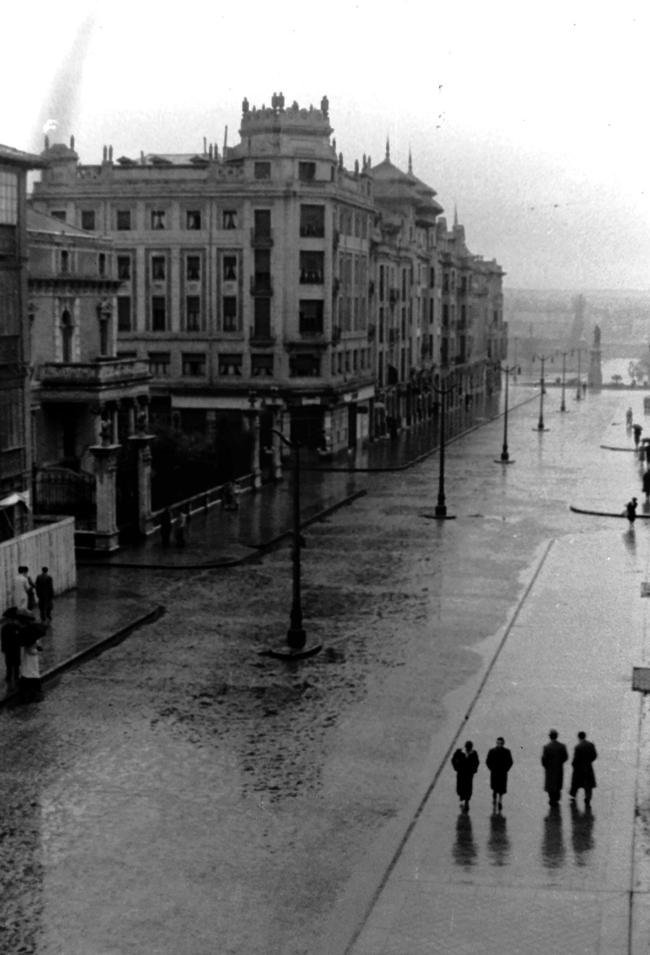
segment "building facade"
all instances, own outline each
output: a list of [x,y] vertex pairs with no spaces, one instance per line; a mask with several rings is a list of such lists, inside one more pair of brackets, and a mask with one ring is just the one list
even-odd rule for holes
[[47,168],[34,188],[33,207],[71,225],[112,238],[116,253],[118,352],[123,358],[146,361],[151,371],[151,410],[156,419],[213,435],[224,415],[235,419],[251,439],[253,476],[259,484],[264,466],[279,474],[280,442],[277,432],[328,455],[398,429],[435,412],[435,386],[448,374],[458,378],[462,399],[487,386],[487,365],[500,359],[505,335],[501,301],[501,269],[468,253],[460,226],[447,231],[434,190],[386,160],[373,168],[369,156],[347,169],[332,137],[327,97],[316,108],[285,104],[283,94],[273,94],[270,107],[253,108],[243,100],[239,143],[221,150],[205,142],[199,153],[113,158],[113,147],[105,147],[101,165],[81,165],[73,146],[46,145]]
[[27,276],[27,237],[26,204],[28,171],[42,166],[41,158],[6,146],[0,146],[0,541],[10,539],[31,529],[31,450]]

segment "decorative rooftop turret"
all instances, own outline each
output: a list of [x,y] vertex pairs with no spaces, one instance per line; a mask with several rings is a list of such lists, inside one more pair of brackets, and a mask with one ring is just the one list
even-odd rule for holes
[[242,101],[242,116],[240,132],[242,139],[259,133],[280,132],[329,138],[333,130],[329,122],[329,99],[323,95],[319,109],[311,105],[307,108],[301,108],[296,100],[289,106],[285,106],[285,94],[273,92],[271,99],[271,106],[251,107],[247,98]]

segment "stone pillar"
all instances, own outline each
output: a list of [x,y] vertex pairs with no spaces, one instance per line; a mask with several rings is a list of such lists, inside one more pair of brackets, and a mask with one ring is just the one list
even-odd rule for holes
[[281,430],[282,416],[280,409],[272,408],[272,423],[271,442],[272,476],[274,480],[280,480],[282,477],[282,465],[281,440],[279,436],[276,432]]
[[147,434],[138,434],[128,437],[130,447],[136,455],[137,463],[137,472],[138,529],[140,534],[145,537],[152,532],[153,524],[151,501],[151,444],[155,435]]
[[262,484],[262,477],[260,465],[260,453],[261,449],[260,440],[260,424],[259,413],[256,409],[252,409],[249,413],[250,417],[250,428],[253,440],[252,444],[250,468],[253,480],[253,489],[256,490],[260,488]]
[[95,550],[109,552],[119,549],[119,533],[116,517],[116,481],[117,461],[120,445],[106,441],[100,445],[93,445],[89,449],[93,456],[94,464],[96,496],[96,513]]

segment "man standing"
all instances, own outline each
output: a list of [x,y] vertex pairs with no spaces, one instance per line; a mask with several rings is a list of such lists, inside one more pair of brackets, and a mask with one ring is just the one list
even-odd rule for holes
[[48,567],[43,567],[41,572],[36,579],[35,586],[39,609],[41,622],[51,621],[52,615],[54,592],[53,581],[48,571]]
[[490,772],[490,783],[492,791],[493,811],[500,811],[502,807],[502,797],[507,791],[507,779],[508,773],[513,764],[511,752],[505,745],[504,737],[497,737],[496,746],[488,751],[486,765]]
[[18,619],[18,612],[14,606],[6,610],[2,620],[0,635],[1,649],[4,656],[6,673],[5,678],[8,687],[17,685],[20,673],[21,649],[20,639],[21,625]]
[[592,790],[596,787],[595,774],[593,768],[593,763],[597,757],[597,753],[595,745],[587,739],[585,731],[579,731],[578,736],[579,743],[575,746],[572,762],[573,771],[570,792],[570,799],[574,803],[579,789],[584,789],[585,799],[585,808],[590,806]]
[[559,802],[563,783],[563,765],[568,759],[568,753],[565,745],[558,740],[558,732],[553,728],[549,733],[550,742],[544,746],[541,759],[545,772],[545,784],[544,789],[548,796],[550,806],[557,806]]
[[28,576],[28,569],[25,565],[18,566],[18,572],[14,581],[14,604],[18,611],[29,610],[31,583]]
[[457,794],[461,801],[461,807],[466,813],[469,809],[469,802],[471,798],[473,789],[473,777],[477,771],[479,764],[479,759],[471,741],[467,741],[464,745],[464,752],[460,749],[456,750],[452,758],[452,764],[457,776],[456,788]]

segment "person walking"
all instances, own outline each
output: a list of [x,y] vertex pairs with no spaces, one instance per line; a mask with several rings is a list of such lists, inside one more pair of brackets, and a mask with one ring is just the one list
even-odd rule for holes
[[630,525],[630,527],[633,527],[637,515],[636,512],[638,504],[638,501],[636,497],[634,497],[626,504],[626,515]]
[[14,605],[18,611],[32,610],[35,605],[34,583],[29,576],[28,567],[24,565],[20,565],[14,583]]
[[53,579],[49,573],[48,567],[44,566],[35,581],[35,588],[38,604],[41,622],[51,621],[52,617],[54,593]]
[[461,807],[466,813],[469,809],[469,804],[473,790],[473,778],[478,769],[479,759],[471,741],[467,741],[464,745],[464,750],[457,749],[452,758],[452,766],[456,773],[456,792],[461,801]]
[[626,426],[628,431],[631,430],[633,423],[633,412],[631,407],[628,407],[626,414]]
[[0,645],[5,661],[5,679],[8,688],[17,685],[20,673],[21,650],[20,637],[21,625],[18,618],[18,612],[16,607],[10,607],[5,612],[2,619],[2,626],[0,630]]
[[563,767],[568,758],[568,753],[565,745],[558,740],[558,731],[552,728],[549,733],[550,742],[543,747],[541,760],[545,773],[544,791],[548,794],[550,807],[557,806],[559,802],[563,783]]
[[635,448],[639,449],[638,448],[640,442],[641,436],[643,430],[642,426],[638,424],[633,424],[633,432]]
[[511,751],[505,747],[505,740],[501,736],[496,739],[496,746],[489,750],[486,760],[486,766],[490,772],[490,784],[492,792],[493,811],[500,811],[502,807],[502,797],[507,793],[507,781],[508,773],[513,764]]
[[578,742],[575,747],[572,762],[573,770],[570,791],[570,801],[575,804],[577,794],[580,789],[584,790],[585,807],[590,807],[592,791],[596,786],[593,764],[597,757],[596,746],[588,740],[584,731],[579,731],[578,736]]

